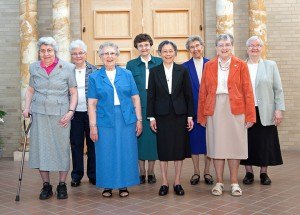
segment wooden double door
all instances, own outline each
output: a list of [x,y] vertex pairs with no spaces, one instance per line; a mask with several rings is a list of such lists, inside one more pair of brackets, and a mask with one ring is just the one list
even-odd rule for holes
[[136,35],[142,33],[147,33],[152,37],[154,42],[152,54],[157,56],[157,48],[160,42],[164,40],[171,40],[177,44],[178,48],[178,54],[175,62],[181,63],[189,58],[189,54],[185,48],[186,39],[191,35],[199,35],[204,36],[203,29],[203,0],[81,0],[82,29],[82,38],[88,47],[88,61],[98,66],[102,63],[99,59],[97,51],[100,44],[107,41],[111,41],[115,43],[119,46],[121,53],[118,59],[118,64],[124,66],[130,60],[138,56],[138,52],[133,45],[133,41]]

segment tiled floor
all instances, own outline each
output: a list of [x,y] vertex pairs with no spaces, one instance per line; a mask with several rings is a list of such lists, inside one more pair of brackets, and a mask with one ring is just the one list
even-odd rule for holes
[[[269,169],[269,175],[273,182],[271,186],[261,186],[258,179],[258,168],[255,169],[255,183],[249,186],[241,185],[243,192],[243,197],[232,197],[229,192],[228,170],[226,166],[225,179],[225,192],[222,197],[215,197],[210,194],[211,186],[205,185],[201,177],[201,183],[195,186],[189,185],[189,180],[192,173],[192,163],[190,159],[184,160],[184,168],[182,178],[182,183],[186,193],[183,197],[175,196],[172,190],[166,197],[158,197],[158,191],[160,184],[160,177],[158,165],[156,167],[156,171],[158,182],[154,185],[146,184],[130,188],[130,196],[126,198],[120,198],[115,190],[112,198],[106,199],[101,196],[101,190],[96,189],[93,185],[89,184],[87,178],[84,178],[82,185],[76,188],[72,188],[69,184],[70,178],[68,182],[69,199],[65,200],[58,200],[54,197],[48,200],[40,201],[38,195],[41,188],[41,181],[37,171],[29,169],[26,162],[24,171],[20,198],[20,202],[15,202],[15,198],[17,187],[19,168],[19,162],[15,162],[5,159],[0,160],[0,214],[61,214],[65,215],[70,214],[128,214],[132,215],[155,214],[164,214],[162,215],[175,214],[189,215],[198,214],[258,214],[270,214],[274,215],[279,214],[300,214],[300,151],[290,151],[288,152],[283,152],[284,160],[284,165],[275,167]],[[54,172],[51,176],[52,184],[56,187],[58,174]],[[170,180],[174,176],[173,165],[170,162]],[[245,172],[241,166],[239,177],[241,181]]]

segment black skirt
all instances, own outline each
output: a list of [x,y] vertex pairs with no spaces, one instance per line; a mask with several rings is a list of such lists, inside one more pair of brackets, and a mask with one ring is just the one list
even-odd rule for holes
[[170,109],[168,115],[160,116],[156,116],[157,130],[157,147],[158,157],[160,161],[168,161],[183,160],[190,155],[190,148],[188,142],[187,116],[186,114],[182,115],[177,115],[174,110],[172,102],[170,102]]
[[256,106],[256,123],[252,127],[248,129],[248,160],[241,160],[240,164],[244,165],[265,166],[272,166],[279,165],[283,164],[280,147],[277,127],[275,125],[265,126],[262,125],[260,119],[258,108]]

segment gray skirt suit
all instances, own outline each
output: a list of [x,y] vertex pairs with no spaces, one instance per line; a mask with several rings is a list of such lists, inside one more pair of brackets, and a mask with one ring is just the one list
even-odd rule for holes
[[66,127],[61,127],[58,123],[62,116],[68,112],[69,108],[69,88],[76,87],[77,85],[74,71],[75,65],[59,60],[52,72],[48,75],[44,69],[40,65],[40,61],[30,65],[30,77],[29,86],[34,87],[34,92],[31,103],[31,110],[33,122],[30,132],[30,141],[29,164],[30,168],[36,168],[42,171],[68,171],[70,166],[70,143],[69,139],[70,135],[70,124]]

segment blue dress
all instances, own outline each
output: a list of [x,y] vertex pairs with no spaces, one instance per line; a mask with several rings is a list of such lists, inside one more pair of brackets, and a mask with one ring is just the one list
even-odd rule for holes
[[[191,58],[191,59],[183,64],[184,67],[188,69],[192,86],[193,97],[194,105],[194,115],[193,117],[194,125],[193,129],[189,132],[189,141],[191,149],[191,154],[194,155],[205,154],[207,153],[206,146],[206,131],[205,127],[203,127],[198,123],[197,122],[198,100],[199,91],[200,85],[200,81],[198,78],[193,58]],[[209,61],[208,59],[204,58],[203,59],[203,69],[205,64],[205,63]]]
[[88,98],[93,98],[98,100],[96,113],[98,132],[98,140],[95,144],[96,164],[96,187],[115,189],[127,187],[139,184],[138,159],[138,155],[136,131],[135,132],[137,119],[131,97],[131,96],[139,94],[133,78],[131,72],[116,66],[116,74],[114,83],[120,101],[120,105],[114,105],[114,94],[113,87],[107,76],[104,67],[91,74],[89,78],[89,83]]

